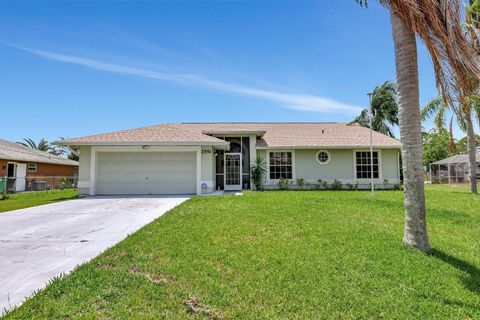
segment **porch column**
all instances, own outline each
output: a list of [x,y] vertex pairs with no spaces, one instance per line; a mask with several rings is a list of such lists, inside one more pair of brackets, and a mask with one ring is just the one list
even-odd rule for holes
[[95,195],[95,191],[96,171],[96,163],[97,153],[95,149],[92,145],[90,157],[90,173],[89,190],[89,194],[90,196],[94,196]]
[[[250,164],[251,166],[255,163],[256,155],[257,157],[256,148],[256,135],[251,135],[249,140],[250,156]],[[254,187],[250,182],[250,189],[253,190],[254,188]]]
[[448,171],[447,169],[448,175],[448,183],[451,184],[450,169],[450,164],[447,165]]
[[201,172],[202,168],[201,161],[201,147],[200,145],[197,149],[196,154],[196,160],[197,158],[196,165],[196,193],[197,195],[201,195],[201,186],[202,182],[201,177]]

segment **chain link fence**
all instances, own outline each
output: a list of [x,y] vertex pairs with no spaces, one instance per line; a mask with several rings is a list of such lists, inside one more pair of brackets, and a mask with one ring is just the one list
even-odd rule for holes
[[0,178],[0,193],[15,193],[29,191],[62,190],[68,188],[77,188],[78,177],[58,176],[46,176],[42,177],[24,177],[20,178],[12,177],[4,177]]

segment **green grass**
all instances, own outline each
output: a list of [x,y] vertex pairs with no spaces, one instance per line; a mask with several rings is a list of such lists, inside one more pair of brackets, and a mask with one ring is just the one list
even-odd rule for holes
[[22,193],[18,194],[8,195],[8,199],[4,200],[0,200],[0,213],[13,210],[25,208],[41,205],[66,200],[73,199],[78,197],[78,192],[74,189],[67,189],[65,190],[53,190],[49,191],[29,192]]
[[433,252],[427,255],[403,246],[403,194],[398,191],[376,192],[375,197],[364,191],[326,191],[246,192],[244,196],[196,197],[182,204],[90,262],[79,267],[70,275],[56,280],[20,307],[7,315],[7,319],[61,319],[70,318],[101,319],[158,319],[211,318],[216,317],[236,319],[443,319],[480,319],[480,198],[461,189],[441,186],[427,186],[428,223]]

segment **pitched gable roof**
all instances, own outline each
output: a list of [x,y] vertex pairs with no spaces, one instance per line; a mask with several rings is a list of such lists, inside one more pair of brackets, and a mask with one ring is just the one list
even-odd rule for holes
[[[261,131],[265,132],[257,141],[257,148],[315,148],[319,147],[330,148],[358,148],[369,147],[370,143],[370,129],[356,125],[351,125],[344,123],[331,123],[326,122],[322,123],[306,123],[280,122],[278,123],[190,123],[172,124],[179,127],[199,132],[220,131],[241,132],[252,131],[250,132]],[[395,148],[400,148],[401,144],[400,141],[380,133],[373,131],[372,138],[374,147]]]
[[78,162],[51,154],[47,152],[37,150],[15,143],[6,140],[0,139],[0,159],[40,163],[46,163],[63,165],[67,165],[78,166]]
[[[226,122],[224,123],[175,123],[121,131],[65,140],[60,142],[61,144],[76,145],[102,145],[155,144],[174,144],[217,145],[226,143],[222,140],[211,135],[219,136],[231,134],[255,134],[257,138],[257,148],[364,148],[370,146],[370,133],[368,128],[344,123],[294,123],[290,122],[280,123],[252,123]],[[400,141],[374,131],[373,136],[373,146],[379,148],[400,148]]]
[[124,145],[147,144],[191,145],[226,145],[226,142],[217,138],[197,132],[166,124],[151,126],[142,128],[132,129],[112,132],[76,138],[62,140],[56,143],[63,145]]

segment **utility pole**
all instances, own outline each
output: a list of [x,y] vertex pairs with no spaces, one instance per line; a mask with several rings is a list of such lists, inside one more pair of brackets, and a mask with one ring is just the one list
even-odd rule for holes
[[370,156],[371,184],[371,188],[372,196],[374,193],[374,177],[373,150],[373,125],[372,123],[374,115],[372,105],[372,97],[373,93],[368,93],[369,98],[369,102],[370,118],[369,116],[370,122]]

